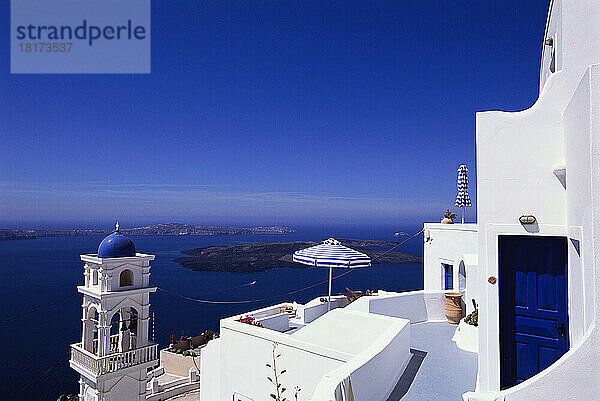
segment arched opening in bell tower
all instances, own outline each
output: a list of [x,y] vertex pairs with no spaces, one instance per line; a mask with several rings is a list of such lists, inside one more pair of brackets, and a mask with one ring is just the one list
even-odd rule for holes
[[124,269],[120,274],[119,279],[119,283],[120,287],[131,286],[133,285],[133,272],[128,269]]
[[137,338],[137,324],[139,315],[136,309],[132,307],[124,307],[115,312],[111,320],[110,339],[110,343],[109,352],[124,352],[131,349],[136,348]]
[[84,320],[83,341],[83,348],[87,351],[94,354],[98,355],[98,318],[99,314],[95,306],[91,306],[88,310],[86,314],[86,319]]

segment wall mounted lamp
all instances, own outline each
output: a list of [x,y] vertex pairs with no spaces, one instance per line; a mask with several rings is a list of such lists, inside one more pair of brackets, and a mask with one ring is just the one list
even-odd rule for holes
[[519,217],[519,222],[522,224],[532,224],[536,223],[536,219],[535,216],[531,215],[523,215]]

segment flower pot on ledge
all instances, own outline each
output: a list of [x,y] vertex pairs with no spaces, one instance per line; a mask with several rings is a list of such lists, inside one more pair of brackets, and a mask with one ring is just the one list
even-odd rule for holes
[[444,217],[441,221],[441,224],[452,224],[455,222],[452,219]]

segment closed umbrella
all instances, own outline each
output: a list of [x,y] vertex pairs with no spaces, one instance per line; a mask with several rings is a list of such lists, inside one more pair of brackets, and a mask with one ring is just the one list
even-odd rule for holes
[[371,260],[369,256],[360,252],[344,246],[338,241],[333,238],[329,238],[318,245],[294,252],[293,257],[293,261],[317,267],[329,268],[329,282],[328,305],[328,310],[330,310],[331,287],[332,277],[332,268],[354,268],[367,267],[371,265]]
[[465,209],[467,207],[472,207],[471,201],[469,197],[468,190],[468,179],[467,175],[468,171],[466,165],[460,165],[458,169],[458,175],[457,184],[458,192],[455,203],[455,207],[461,207],[463,212],[462,215],[462,222],[464,225]]

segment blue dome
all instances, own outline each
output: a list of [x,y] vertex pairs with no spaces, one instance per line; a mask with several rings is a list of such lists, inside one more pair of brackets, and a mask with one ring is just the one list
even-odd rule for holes
[[98,248],[97,255],[100,258],[132,257],[136,255],[136,250],[133,241],[118,231],[115,231],[103,239]]

